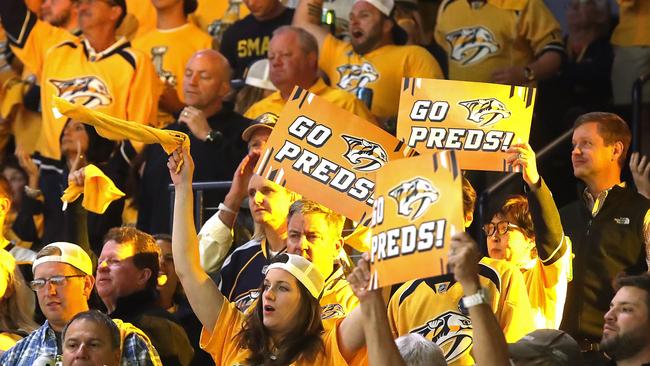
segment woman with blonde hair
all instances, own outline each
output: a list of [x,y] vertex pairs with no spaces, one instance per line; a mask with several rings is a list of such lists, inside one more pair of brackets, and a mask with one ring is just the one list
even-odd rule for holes
[[33,317],[35,306],[35,301],[33,293],[27,286],[20,271],[16,265],[14,258],[5,249],[0,249],[0,351],[3,352],[12,347],[16,342],[29,333],[36,329],[39,326],[34,322]]

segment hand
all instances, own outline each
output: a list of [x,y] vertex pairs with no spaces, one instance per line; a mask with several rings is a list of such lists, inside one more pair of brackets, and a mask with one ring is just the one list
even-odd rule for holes
[[243,158],[233,176],[232,184],[228,194],[232,194],[240,203],[248,196],[248,184],[254,172],[254,168],[260,157],[260,151],[251,151],[248,155]]
[[28,176],[28,186],[33,189],[38,189],[38,182],[40,174],[40,168],[36,165],[28,154],[23,150],[17,151],[16,150],[16,155],[18,159],[19,165],[24,169]]
[[525,77],[524,72],[524,67],[514,66],[496,70],[492,74],[492,82],[501,84],[525,86],[528,82]]
[[353,292],[362,303],[373,295],[380,295],[380,290],[370,290],[370,257],[368,252],[364,252],[357,265],[348,276],[347,279]]
[[177,188],[184,185],[188,185],[191,187],[194,169],[194,164],[190,154],[189,153],[189,148],[185,148],[179,147],[170,155],[167,164],[172,181]]
[[629,165],[633,178],[635,184],[639,193],[646,197],[650,199],[650,159],[646,156],[641,157],[641,155],[637,152],[631,154]]
[[84,186],[85,182],[85,167],[82,168],[71,172],[68,176],[68,184],[71,185],[76,185],[82,187]]
[[183,109],[180,114],[179,121],[185,123],[189,128],[193,135],[199,140],[204,141],[212,129],[209,125],[207,120],[203,112],[196,108],[188,106]]
[[521,167],[522,177],[529,187],[534,190],[540,179],[536,164],[536,155],[528,143],[513,144],[506,152],[510,154],[507,158],[506,161],[514,167]]
[[81,144],[79,140],[77,140],[76,143],[76,152],[75,157],[71,164],[69,168],[71,173],[87,165],[86,159],[81,149]]
[[166,84],[161,95],[159,99],[159,108],[168,113],[173,114],[177,113],[182,110],[185,106],[180,99],[177,92],[175,88],[171,86]]
[[481,258],[481,255],[476,244],[469,234],[462,232],[458,232],[452,236],[448,261],[450,268],[454,275],[454,277],[461,285],[466,295],[474,294],[480,288],[478,275],[479,271],[478,263]]

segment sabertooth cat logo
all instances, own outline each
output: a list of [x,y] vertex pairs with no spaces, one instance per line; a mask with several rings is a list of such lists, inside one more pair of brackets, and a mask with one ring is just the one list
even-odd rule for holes
[[492,33],[486,28],[479,26],[480,27],[462,28],[447,34],[445,37],[450,46],[450,58],[464,66],[476,64],[498,51],[500,47],[496,42]]
[[390,191],[388,195],[397,201],[399,215],[410,217],[410,220],[415,220],[424,214],[430,206],[438,200],[439,196],[439,191],[427,180],[419,177],[412,180],[402,183]]
[[375,69],[372,64],[365,62],[361,65],[343,65],[338,67],[337,70],[339,72],[340,80],[337,84],[338,87],[347,91],[354,91],[360,87],[364,87],[368,84],[373,82],[379,78],[379,74]]
[[347,144],[348,148],[344,156],[353,165],[355,170],[363,172],[369,172],[374,171],[382,167],[388,160],[386,151],[378,144],[368,140],[347,135],[341,135]]
[[96,107],[110,104],[112,100],[109,94],[108,89],[102,80],[94,76],[89,76],[66,80],[56,80],[52,79],[48,80],[58,89],[58,96],[72,103],[80,104],[92,109]]
[[511,117],[511,112],[506,109],[505,104],[494,98],[489,98],[487,99],[477,99],[459,102],[459,104],[468,110],[468,115],[467,119],[478,124],[479,127],[485,127],[493,125],[497,123],[502,119]]
[[343,308],[340,304],[329,304],[324,306],[323,306],[321,310],[321,319],[324,320],[332,318],[336,318],[345,316],[345,312]]
[[461,357],[473,344],[472,331],[472,324],[470,318],[462,314],[451,311],[447,311],[434,319],[429,321],[422,326],[411,331],[411,333],[416,333],[436,343],[442,350],[448,363],[452,363]]

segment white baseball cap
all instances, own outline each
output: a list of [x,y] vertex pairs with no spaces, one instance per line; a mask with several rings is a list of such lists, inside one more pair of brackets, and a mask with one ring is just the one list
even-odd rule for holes
[[387,16],[390,16],[392,9],[393,11],[394,5],[394,0],[355,0],[355,3],[362,1],[364,1],[372,5],[376,8],[382,13]]
[[282,253],[273,258],[273,262],[267,267],[267,271],[275,268],[285,270],[294,276],[298,281],[304,285],[314,298],[318,299],[324,287],[324,277],[311,262],[301,256],[287,253]]
[[276,91],[277,90],[271,81],[269,74],[270,70],[269,63],[268,59],[260,59],[252,64],[249,68],[245,80],[245,84],[248,85],[272,91]]
[[89,256],[82,248],[75,244],[67,242],[55,242],[44,247],[41,251],[49,247],[55,247],[59,249],[62,255],[50,255],[38,258],[33,262],[32,269],[33,273],[38,265],[48,262],[59,262],[68,264],[80,270],[88,275],[93,275],[92,270],[92,262]]

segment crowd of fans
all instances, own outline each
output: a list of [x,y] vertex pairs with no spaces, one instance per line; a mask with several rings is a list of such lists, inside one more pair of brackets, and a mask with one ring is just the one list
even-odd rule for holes
[[[617,0],[617,18],[609,0],[567,0],[565,33],[542,0],[350,0],[337,0],[350,14],[334,14],[331,0],[298,0],[289,5],[277,0],[112,0],[2,0],[0,7],[2,50],[0,72],[0,325],[0,364],[5,365],[383,365],[650,365],[650,158],[639,151],[629,152],[633,82],[650,71],[650,1]],[[519,170],[524,184],[503,202],[491,202],[492,215],[478,223],[487,238],[484,249],[467,232],[455,233],[449,245],[449,274],[410,281],[378,290],[370,289],[370,259],[358,232],[349,232],[349,219],[255,174],[253,170],[295,85],[394,134],[402,79],[406,77],[435,78],[538,87],[530,142],[511,145],[506,163]],[[170,153],[162,145],[105,137],[84,121],[61,117],[53,108],[55,96],[126,121],[187,134],[190,143]],[[576,182],[539,163],[535,151],[572,127],[570,162]],[[481,173],[467,172],[463,178],[463,210],[466,229],[473,224],[478,189],[486,183]],[[207,191],[196,203],[192,182],[232,181],[226,191]],[[639,120],[648,123],[650,88],[646,87]],[[219,207],[203,221],[194,205]],[[83,193],[84,199],[66,201],[73,186]],[[95,180],[106,183],[93,190]],[[650,147],[642,137],[641,150]]]

